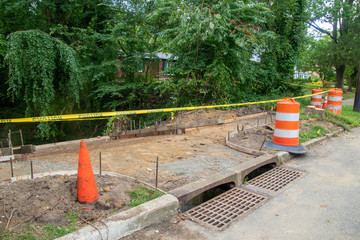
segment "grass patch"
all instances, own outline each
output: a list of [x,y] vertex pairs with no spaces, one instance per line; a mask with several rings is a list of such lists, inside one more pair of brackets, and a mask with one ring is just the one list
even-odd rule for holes
[[350,99],[355,98],[355,91],[349,92],[350,91],[345,91],[343,94],[343,99]]
[[299,133],[299,143],[302,143],[314,138],[325,135],[328,131],[324,127],[311,124],[306,124],[303,126],[307,126],[311,128],[311,130],[309,131],[303,132],[303,131]]
[[76,230],[77,228],[78,218],[76,213],[67,213],[67,217],[71,222],[66,226],[58,226],[51,224],[46,225],[42,226],[33,226],[27,225],[21,230],[16,232],[12,232],[8,231],[3,233],[5,237],[1,239],[8,240],[46,240],[58,238],[63,236]]
[[129,195],[131,199],[131,201],[126,205],[133,207],[137,206],[141,204],[159,197],[163,195],[163,194],[161,191],[153,189],[150,189],[146,187],[142,186],[136,186],[134,190],[128,190],[126,191]]
[[304,120],[315,119],[320,119],[320,116],[316,114],[301,114],[300,116],[300,120]]
[[353,106],[349,106],[346,105],[342,106],[342,115],[334,114],[335,113],[329,111],[325,111],[326,115],[326,119],[325,120],[341,127],[348,131],[352,128],[360,126],[360,113],[358,112],[354,112],[353,110]]

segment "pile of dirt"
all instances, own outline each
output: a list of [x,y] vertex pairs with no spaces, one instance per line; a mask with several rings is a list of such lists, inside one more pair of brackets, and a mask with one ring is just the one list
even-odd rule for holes
[[2,214],[0,214],[0,235],[4,229],[17,231],[26,225],[41,226],[49,224],[53,224],[59,226],[67,226],[71,220],[66,216],[70,213],[76,214],[80,221],[79,226],[84,223],[98,220],[106,217],[114,212],[123,211],[129,208],[126,204],[131,200],[126,191],[133,189],[141,184],[135,180],[130,178],[118,176],[95,176],[100,199],[88,205],[77,203],[77,181],[76,176],[58,175],[30,180],[23,180],[12,183],[5,182],[1,182],[0,187],[0,198]]
[[224,119],[222,120],[232,119],[243,116],[264,112],[263,108],[256,106],[248,106],[235,109],[226,110],[206,109],[195,110],[193,111],[179,112],[173,120],[168,119],[161,124],[163,125],[175,123],[180,124],[178,125],[185,124],[191,124],[195,125],[209,119]]

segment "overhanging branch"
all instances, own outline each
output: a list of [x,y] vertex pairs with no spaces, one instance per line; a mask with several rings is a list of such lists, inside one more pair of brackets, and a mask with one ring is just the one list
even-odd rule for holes
[[333,36],[330,32],[320,27],[316,24],[311,22],[305,22],[309,25],[319,31],[323,33],[328,35],[331,38],[337,43],[338,43],[338,39]]

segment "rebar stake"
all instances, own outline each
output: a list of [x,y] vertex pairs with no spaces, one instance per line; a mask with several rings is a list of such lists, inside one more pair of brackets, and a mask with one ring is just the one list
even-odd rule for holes
[[31,159],[30,161],[31,175],[31,179],[33,179],[33,163]]
[[265,143],[266,139],[266,136],[259,150],[260,151],[261,151]]
[[10,162],[11,172],[11,177],[14,177],[13,168],[13,163],[12,158],[10,158]]
[[157,155],[156,166],[156,178],[155,185],[157,191],[158,183],[158,157]]
[[100,167],[99,172],[100,176],[102,176],[102,164],[101,151],[99,153],[99,163]]
[[19,130],[20,138],[21,142],[21,146],[24,146],[23,138],[22,134],[22,130]]

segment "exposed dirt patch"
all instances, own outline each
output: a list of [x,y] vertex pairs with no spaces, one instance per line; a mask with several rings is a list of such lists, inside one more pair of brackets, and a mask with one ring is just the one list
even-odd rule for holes
[[129,208],[126,204],[131,200],[125,190],[132,190],[136,186],[142,185],[139,182],[130,178],[118,176],[96,176],[97,187],[100,195],[99,199],[93,203],[89,204],[81,204],[77,201],[76,176],[59,175],[43,177],[31,180],[20,180],[13,183],[2,182],[0,186],[0,199],[1,203],[0,226],[0,234],[4,229],[17,231],[27,225],[39,227],[49,224],[53,224],[57,226],[67,226],[71,220],[67,217],[70,212],[79,217],[78,227],[84,224],[84,220],[91,222],[104,218],[115,212],[123,211]]
[[273,137],[273,128],[274,127],[270,126],[275,124],[272,124],[268,126],[261,126],[241,131],[230,137],[229,141],[243,147],[259,151],[263,151],[268,148],[266,148],[265,143],[268,142],[272,141]]
[[[108,142],[99,142],[95,141],[87,143],[94,172],[98,173],[99,165],[99,151],[102,155],[102,171],[110,171],[130,176],[154,185],[155,181],[155,165],[156,157],[159,157],[159,188],[168,191],[203,177],[252,159],[250,155],[240,153],[225,146],[225,138],[228,132],[234,132],[237,128],[237,124],[246,128],[256,126],[257,122],[256,118],[243,120],[226,124],[194,128],[181,135],[174,135],[154,136],[116,140]],[[47,147],[39,146],[34,154],[28,155],[28,161],[20,162],[14,162],[14,176],[30,175],[30,164],[29,159],[33,161],[35,173],[50,171],[71,170],[77,170],[79,142],[73,141],[48,145]],[[262,108],[254,107],[225,110],[200,110],[183,113],[178,121],[200,123],[210,118],[228,120],[253,114],[263,112]],[[0,179],[10,178],[10,166],[8,162],[0,163]],[[261,123],[265,117],[258,117]]]
[[226,110],[204,109],[186,112],[179,112],[175,118],[174,120],[169,119],[162,124],[166,124],[175,122],[180,125],[183,124],[193,124],[195,125],[209,119],[234,119],[234,118],[248,115],[262,112],[265,110],[264,109],[257,106],[248,106],[248,107]]

